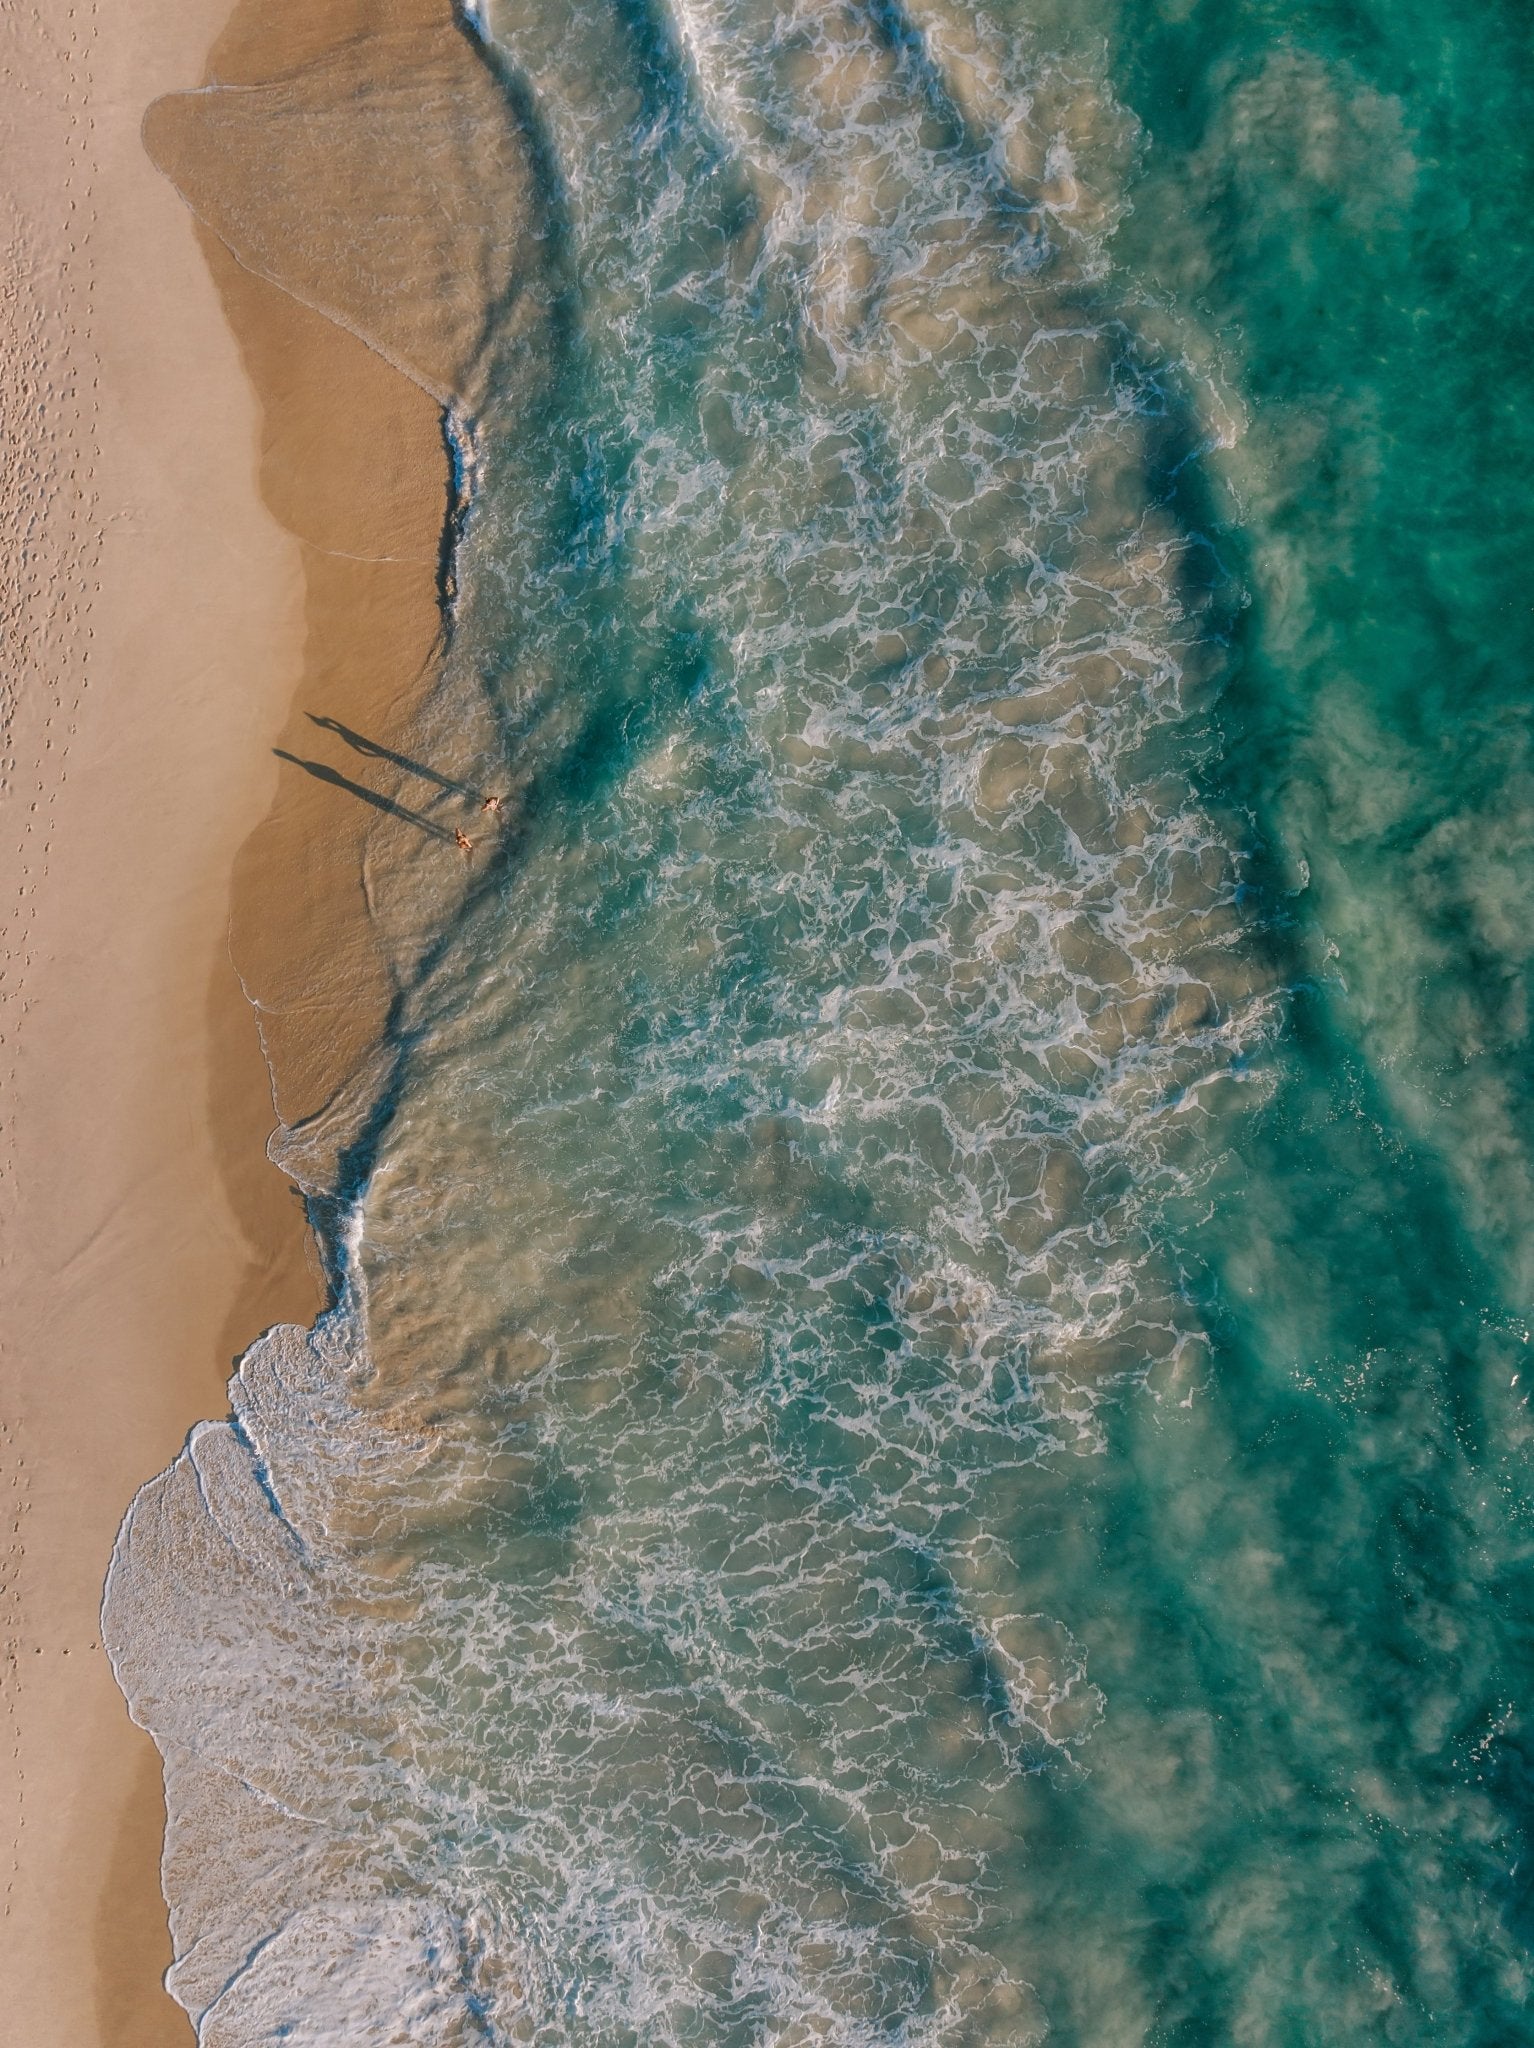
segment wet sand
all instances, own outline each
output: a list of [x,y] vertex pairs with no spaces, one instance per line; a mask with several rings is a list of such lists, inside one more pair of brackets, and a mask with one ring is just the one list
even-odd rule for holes
[[[273,1087],[243,982],[259,998],[291,1114],[318,1106],[380,1024],[390,985],[369,940],[359,878],[362,831],[377,813],[334,778],[367,782],[352,748],[311,714],[387,740],[430,674],[439,635],[437,579],[448,475],[437,397],[402,377],[359,339],[235,262],[146,156],[139,128],[152,100],[197,82],[211,47],[220,77],[256,76],[291,59],[295,23],[356,27],[354,5],[246,6],[231,36],[225,0],[152,0],[124,14],[81,5],[15,11],[0,26],[15,123],[0,166],[11,284],[0,373],[6,740],[0,825],[9,840],[0,982],[0,1376],[0,1625],[8,1669],[1,1718],[0,1991],[13,2037],[33,2048],[169,2048],[192,2031],[159,1982],[170,1953],[157,1871],[163,1813],[153,1746],[130,1722],[98,1641],[99,1595],[115,1531],[136,1487],[167,1463],[196,1419],[224,1412],[231,1359],[274,1320],[310,1321],[324,1295],[300,1199],[265,1157]],[[329,769],[328,778],[279,761],[276,748]]]

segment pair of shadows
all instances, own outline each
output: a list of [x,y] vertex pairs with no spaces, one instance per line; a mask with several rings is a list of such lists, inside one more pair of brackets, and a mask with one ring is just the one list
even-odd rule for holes
[[[453,830],[429,816],[352,779],[324,762],[302,758],[279,747],[272,751],[280,759],[303,769],[306,773],[449,845],[456,844]],[[482,792],[355,731],[334,718],[308,714],[311,723],[340,737],[356,753],[391,764],[434,785],[440,792],[464,798],[478,806],[483,800]]]

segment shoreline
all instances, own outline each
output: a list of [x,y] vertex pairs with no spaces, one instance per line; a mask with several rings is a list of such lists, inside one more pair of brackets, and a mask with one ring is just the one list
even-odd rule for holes
[[[224,1413],[231,1362],[272,1323],[313,1320],[326,1291],[301,1200],[266,1157],[275,1063],[290,1116],[320,1104],[381,1023],[389,979],[368,935],[359,853],[370,810],[273,756],[318,753],[310,712],[382,734],[428,675],[441,638],[437,583],[450,473],[437,402],[343,329],[235,263],[150,160],[139,132],[148,105],[207,76],[290,63],[295,22],[316,33],[312,7],[155,1],[127,20],[76,7],[0,34],[26,113],[6,161],[26,305],[1,368],[12,447],[40,447],[5,510],[33,527],[6,581],[15,691],[0,819],[23,849],[0,986],[0,1079],[10,1130],[0,1169],[3,1265],[6,1517],[3,1598],[11,1761],[0,1979],[16,2027],[34,2048],[170,2048],[193,2031],[159,1980],[171,1956],[158,1868],[164,1817],[155,1749],[130,1720],[99,1643],[98,1602],[117,1527],[138,1487],[171,1461],[194,1422]],[[373,8],[335,0],[322,26],[344,36]]]

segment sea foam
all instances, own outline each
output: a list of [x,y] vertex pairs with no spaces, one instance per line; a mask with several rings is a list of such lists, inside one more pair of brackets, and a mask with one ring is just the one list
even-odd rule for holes
[[1196,1186],[1268,1015],[1230,834],[1197,803],[1191,775],[1234,591],[1176,502],[1177,386],[1116,310],[1106,248],[1134,135],[1100,85],[958,10],[679,4],[641,26],[603,8],[494,0],[475,16],[543,169],[543,325],[522,331],[472,421],[477,497],[457,555],[455,637],[437,717],[482,698],[499,726],[509,816],[502,850],[427,956],[406,959],[384,1111],[339,1168],[341,1301],[313,1332],[273,1331],[241,1362],[229,1422],[205,1425],[129,1513],[108,1584],[106,1631],[123,1689],[166,1756],[175,1990],[208,2042],[1005,2043],[1043,2033],[1003,1875],[1028,1842],[1030,1785],[1074,1768],[1103,1702],[1018,1533],[1062,1465],[1100,1448],[1107,1403],[1189,1396],[1202,1371],[1203,1333],[1161,1218]]

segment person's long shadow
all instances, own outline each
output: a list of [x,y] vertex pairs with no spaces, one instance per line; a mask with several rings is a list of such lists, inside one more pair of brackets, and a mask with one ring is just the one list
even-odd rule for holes
[[310,713],[306,714],[314,725],[338,736],[355,751],[375,759],[386,761],[407,772],[430,782],[443,791],[469,798],[477,799],[480,793],[469,785],[444,775],[428,766],[363,735],[334,718]]
[[393,817],[416,826],[429,836],[452,843],[454,834],[430,818],[372,790],[348,778],[327,764],[302,758],[276,747],[273,752],[280,759],[300,768],[317,779],[352,795]]

